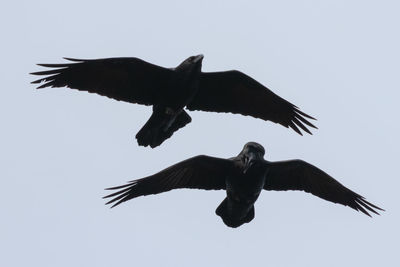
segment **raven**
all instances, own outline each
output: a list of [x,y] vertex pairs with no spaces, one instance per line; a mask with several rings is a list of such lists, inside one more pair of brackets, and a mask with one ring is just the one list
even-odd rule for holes
[[242,72],[234,70],[230,71],[201,73],[203,55],[197,55],[188,58],[175,68],[166,68],[154,65],[137,58],[111,58],[86,60],[80,59],[64,58],[74,63],[58,64],[37,64],[41,66],[55,69],[30,73],[34,75],[45,75],[46,77],[33,81],[32,83],[43,83],[38,89],[48,87],[68,87],[109,97],[117,100],[140,104],[153,106],[153,112],[150,118],[136,135],[138,144],[144,146],[157,147],[179,129],[191,122],[191,118],[184,109],[217,112],[226,112],[237,113],[271,121],[292,129],[302,136],[300,128],[307,133],[312,134],[306,126],[317,128],[306,119],[315,119],[299,110],[299,108],[275,94],[267,88]]
[[361,195],[352,191],[318,168],[302,160],[295,160],[272,162],[264,160],[265,149],[259,144],[254,142],[248,142],[238,156],[227,159],[213,157],[202,155],[187,159],[157,173],[147,177],[131,181],[124,185],[105,189],[108,190],[120,190],[104,197],[105,198],[114,197],[105,204],[113,204],[112,207],[136,197],[160,193],[181,188],[186,188],[212,190],[226,190],[227,196],[217,208],[216,212],[227,226],[235,228],[251,221],[255,215],[254,204],[263,189],[268,190],[301,190],[312,194],[326,200],[348,206],[369,216],[369,212],[379,214],[376,210],[384,210],[366,201]]

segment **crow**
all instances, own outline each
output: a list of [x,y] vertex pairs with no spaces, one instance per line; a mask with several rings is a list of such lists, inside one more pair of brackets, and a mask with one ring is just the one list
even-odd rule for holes
[[310,134],[310,130],[306,126],[316,128],[308,119],[315,119],[299,110],[298,107],[283,99],[255,80],[243,73],[235,70],[230,71],[201,73],[203,55],[197,55],[188,58],[175,68],[166,68],[155,65],[136,58],[75,59],[71,58],[65,58],[73,63],[57,64],[37,64],[40,66],[53,68],[49,70],[36,72],[30,74],[46,76],[31,83],[42,83],[37,89],[48,87],[68,87],[109,97],[117,100],[145,105],[152,105],[153,112],[150,118],[136,135],[139,146],[157,147],[172,135],[176,131],[192,121],[185,109],[215,112],[224,112],[237,113],[273,122],[294,130],[302,136],[300,129]]
[[348,189],[329,175],[313,165],[301,160],[295,160],[272,162],[264,160],[265,149],[259,144],[254,142],[248,142],[237,157],[225,159],[202,155],[187,159],[157,173],[147,177],[131,181],[124,185],[105,189],[108,190],[119,190],[103,198],[113,198],[106,203],[114,207],[124,202],[137,197],[160,193],[176,189],[183,188],[213,190],[226,190],[227,196],[217,208],[216,212],[227,226],[235,228],[251,221],[255,215],[254,204],[263,189],[283,191],[290,190],[301,190],[312,194],[328,201],[341,204],[362,212],[371,217],[370,212],[379,214],[376,210],[382,209],[366,201],[364,197]]

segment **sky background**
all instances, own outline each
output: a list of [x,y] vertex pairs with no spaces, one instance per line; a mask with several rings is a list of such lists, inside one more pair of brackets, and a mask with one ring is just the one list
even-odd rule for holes
[[[1,206],[0,233],[0,266],[21,266],[60,267],[69,266],[399,266],[399,149],[399,127],[400,5],[398,1],[153,1],[2,1],[0,5],[1,56],[0,135],[0,198]],[[96,95],[64,88],[37,90],[29,82],[35,78],[27,73],[42,70],[36,63],[63,63],[62,57],[93,58],[132,56],[166,67],[174,67],[189,56],[204,53],[203,71],[212,71],[237,69],[246,73],[319,120],[314,135],[301,137],[293,131],[272,123],[238,115],[190,112],[193,121],[156,149],[138,147],[134,136],[151,115],[151,108],[120,102]],[[302,192],[262,192],[256,204],[256,217],[252,222],[236,229],[227,228],[213,212],[226,195],[223,191],[178,190],[158,195],[138,198],[111,210],[103,204],[104,188],[149,175],[186,158],[201,154],[223,157],[236,156],[247,141],[259,141],[266,149],[266,160],[303,159],[323,169],[348,187],[388,211],[372,219],[347,207],[331,203]]]

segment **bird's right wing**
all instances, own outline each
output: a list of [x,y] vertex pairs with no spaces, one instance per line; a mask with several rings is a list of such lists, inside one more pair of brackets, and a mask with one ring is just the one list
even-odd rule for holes
[[131,181],[124,185],[115,187],[107,188],[107,190],[111,190],[122,189],[103,198],[108,198],[113,197],[107,204],[114,203],[112,207],[135,197],[161,193],[175,189],[183,188],[187,188],[211,190],[225,189],[225,178],[234,167],[233,161],[230,160],[201,155],[186,160],[178,163],[153,175],[143,178]]
[[199,90],[191,102],[186,106],[190,110],[196,110],[218,112],[225,112],[236,113],[274,122],[293,129],[299,134],[302,135],[300,128],[311,135],[311,133],[307,126],[316,128],[309,120],[314,118],[304,113],[297,107],[274,93],[266,87],[247,75],[239,71],[227,71],[223,72],[201,73]]
[[35,72],[30,74],[46,76],[31,83],[43,83],[37,89],[48,87],[67,87],[101,95],[118,100],[147,105],[157,104],[160,100],[160,92],[165,89],[172,76],[177,74],[173,70],[154,65],[137,58],[115,58],[97,59],[89,60],[65,58],[75,63],[57,64],[37,64],[40,66],[54,68],[50,70]]
[[293,190],[301,190],[312,194],[326,200],[348,206],[369,216],[368,211],[378,214],[377,210],[382,210],[382,209],[365,200],[365,198],[342,185],[342,184],[320,169],[302,160],[288,160],[290,161],[268,162],[268,171],[264,188],[266,190],[276,190],[280,191]]

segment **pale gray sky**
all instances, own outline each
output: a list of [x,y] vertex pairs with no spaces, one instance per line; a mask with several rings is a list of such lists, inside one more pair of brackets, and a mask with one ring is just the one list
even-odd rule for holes
[[[398,158],[400,129],[398,116],[400,44],[399,29],[400,22],[398,1],[107,1],[3,1],[0,5],[1,58],[0,148],[1,175],[0,266],[22,266],[97,266],[399,266],[399,195]],[[237,69],[245,72],[318,119],[315,135],[302,137],[283,127],[244,116],[191,112],[194,121],[156,149],[138,147],[134,136],[151,114],[151,108],[115,101],[104,97],[68,89],[35,90],[29,72],[41,70],[35,63],[60,63],[62,56],[84,58],[134,56],[162,66],[174,67],[187,57],[199,53],[204,53],[203,71]],[[383,215],[370,218],[349,208],[327,202],[303,192],[263,192],[256,204],[256,219],[237,229],[227,228],[213,212],[224,197],[224,192],[178,190],[154,196],[138,198],[110,211],[101,198],[106,192],[102,189],[151,174],[190,156],[202,154],[224,157],[236,155],[247,141],[256,141],[264,145],[268,160],[301,158],[319,167],[373,203],[388,210]]]

